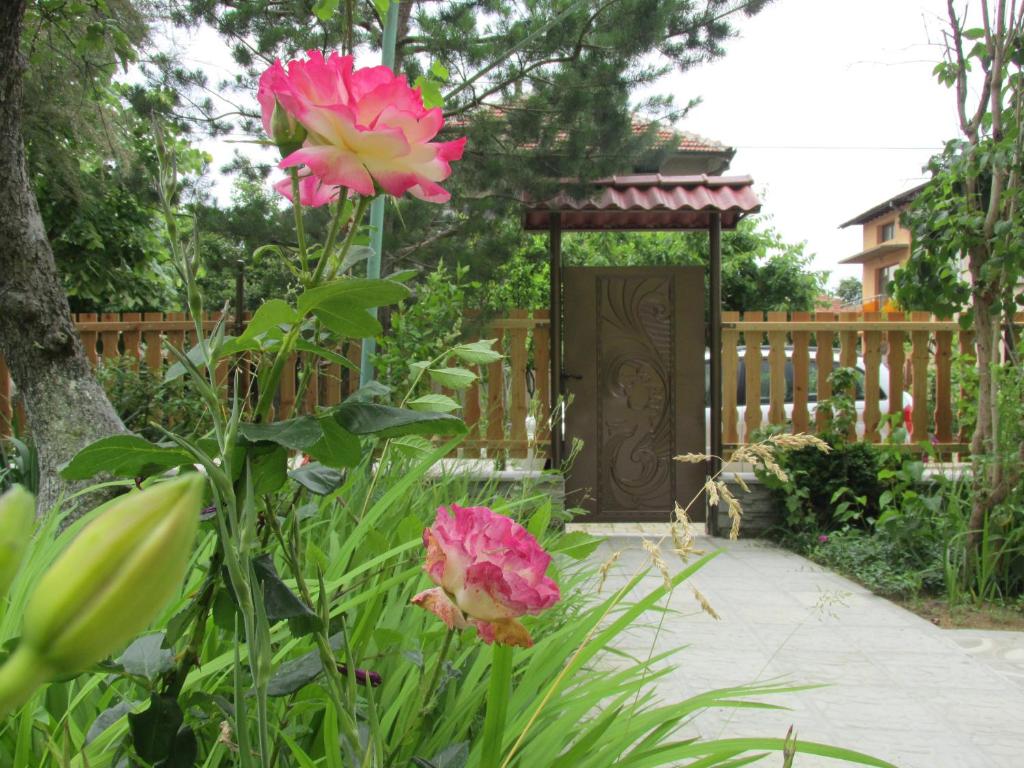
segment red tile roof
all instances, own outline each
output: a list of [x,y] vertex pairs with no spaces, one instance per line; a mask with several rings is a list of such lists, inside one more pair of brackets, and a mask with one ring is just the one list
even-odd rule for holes
[[562,229],[566,231],[619,230],[686,230],[707,228],[714,212],[720,213],[723,228],[731,229],[745,216],[760,210],[761,205],[753,189],[753,180],[748,176],[726,177],[702,176],[664,176],[660,174],[614,176],[594,183],[595,193],[585,199],[576,199],[563,191],[547,202],[529,205],[524,216],[524,229],[529,230],[547,230],[550,225],[550,212],[561,212]]

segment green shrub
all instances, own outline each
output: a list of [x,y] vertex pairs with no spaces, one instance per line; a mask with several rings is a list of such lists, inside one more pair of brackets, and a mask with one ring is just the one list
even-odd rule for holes
[[103,359],[96,370],[97,377],[125,425],[131,431],[151,441],[162,441],[165,434],[154,425],[159,424],[168,430],[181,435],[197,435],[205,433],[211,425],[207,409],[195,390],[195,386],[187,376],[167,382],[131,355],[123,355],[115,358]]

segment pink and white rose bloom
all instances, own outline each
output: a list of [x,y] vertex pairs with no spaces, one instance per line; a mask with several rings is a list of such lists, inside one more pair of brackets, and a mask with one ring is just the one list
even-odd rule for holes
[[[326,58],[319,51],[309,51],[306,59],[295,59],[285,66],[278,60],[260,77],[258,94],[265,131],[274,140],[273,119],[276,104],[304,128],[307,134],[301,147],[289,153],[279,164],[280,168],[303,167],[299,202],[305,205],[321,205],[337,197],[337,187],[345,187],[364,196],[373,196],[378,188],[397,197],[407,192],[429,202],[446,202],[451,195],[438,184],[451,174],[450,162],[461,158],[466,138],[445,142],[432,142],[444,123],[441,108],[425,109],[420,91],[409,86],[404,76],[397,76],[385,65],[354,70],[353,57],[332,53]],[[290,180],[275,187],[290,198]]]
[[441,618],[450,629],[461,629],[473,624],[484,642],[528,647],[533,644],[527,629],[516,619],[525,614],[538,614],[556,603],[560,597],[558,585],[545,574],[551,558],[528,531],[514,521],[485,507],[460,507],[452,504],[452,514],[444,507],[439,508],[433,526],[424,530],[424,542],[427,552],[424,569],[437,587],[414,596],[411,601]]

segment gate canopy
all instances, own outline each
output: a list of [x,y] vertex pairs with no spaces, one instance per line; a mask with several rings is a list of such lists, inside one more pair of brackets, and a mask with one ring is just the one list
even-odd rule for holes
[[592,183],[593,194],[581,200],[563,191],[548,201],[527,204],[524,216],[524,228],[528,231],[549,231],[553,214],[559,214],[561,231],[659,231],[706,230],[710,228],[714,214],[719,213],[722,229],[734,229],[741,219],[760,210],[761,205],[754,191],[752,178],[748,176],[666,176],[659,174],[638,174],[610,177]]
[[[761,205],[753,189],[753,180],[748,176],[734,176],[635,174],[606,178],[590,184],[591,194],[580,199],[565,189],[545,202],[524,201],[524,230],[549,232],[551,311],[551,391],[556,399],[564,395],[565,373],[562,369],[562,277],[561,238],[564,231],[707,231],[709,236],[709,303],[711,456],[709,474],[716,474],[722,453],[721,416],[721,235],[722,229],[734,229],[745,216],[760,211]],[[552,428],[552,460],[555,467],[560,465],[563,452],[563,425],[559,423]],[[711,534],[717,534],[717,510],[709,519]]]

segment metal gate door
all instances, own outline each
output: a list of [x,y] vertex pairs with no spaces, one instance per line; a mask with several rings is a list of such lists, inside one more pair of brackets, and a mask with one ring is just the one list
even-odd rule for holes
[[[576,437],[584,442],[567,478],[568,502],[589,509],[588,522],[668,521],[676,500],[685,506],[705,482],[705,465],[674,462],[672,457],[687,452],[705,452],[704,269],[696,267],[565,268],[563,387],[572,400],[567,412],[566,431],[568,446]],[[704,505],[691,507],[693,520],[703,520]]]

